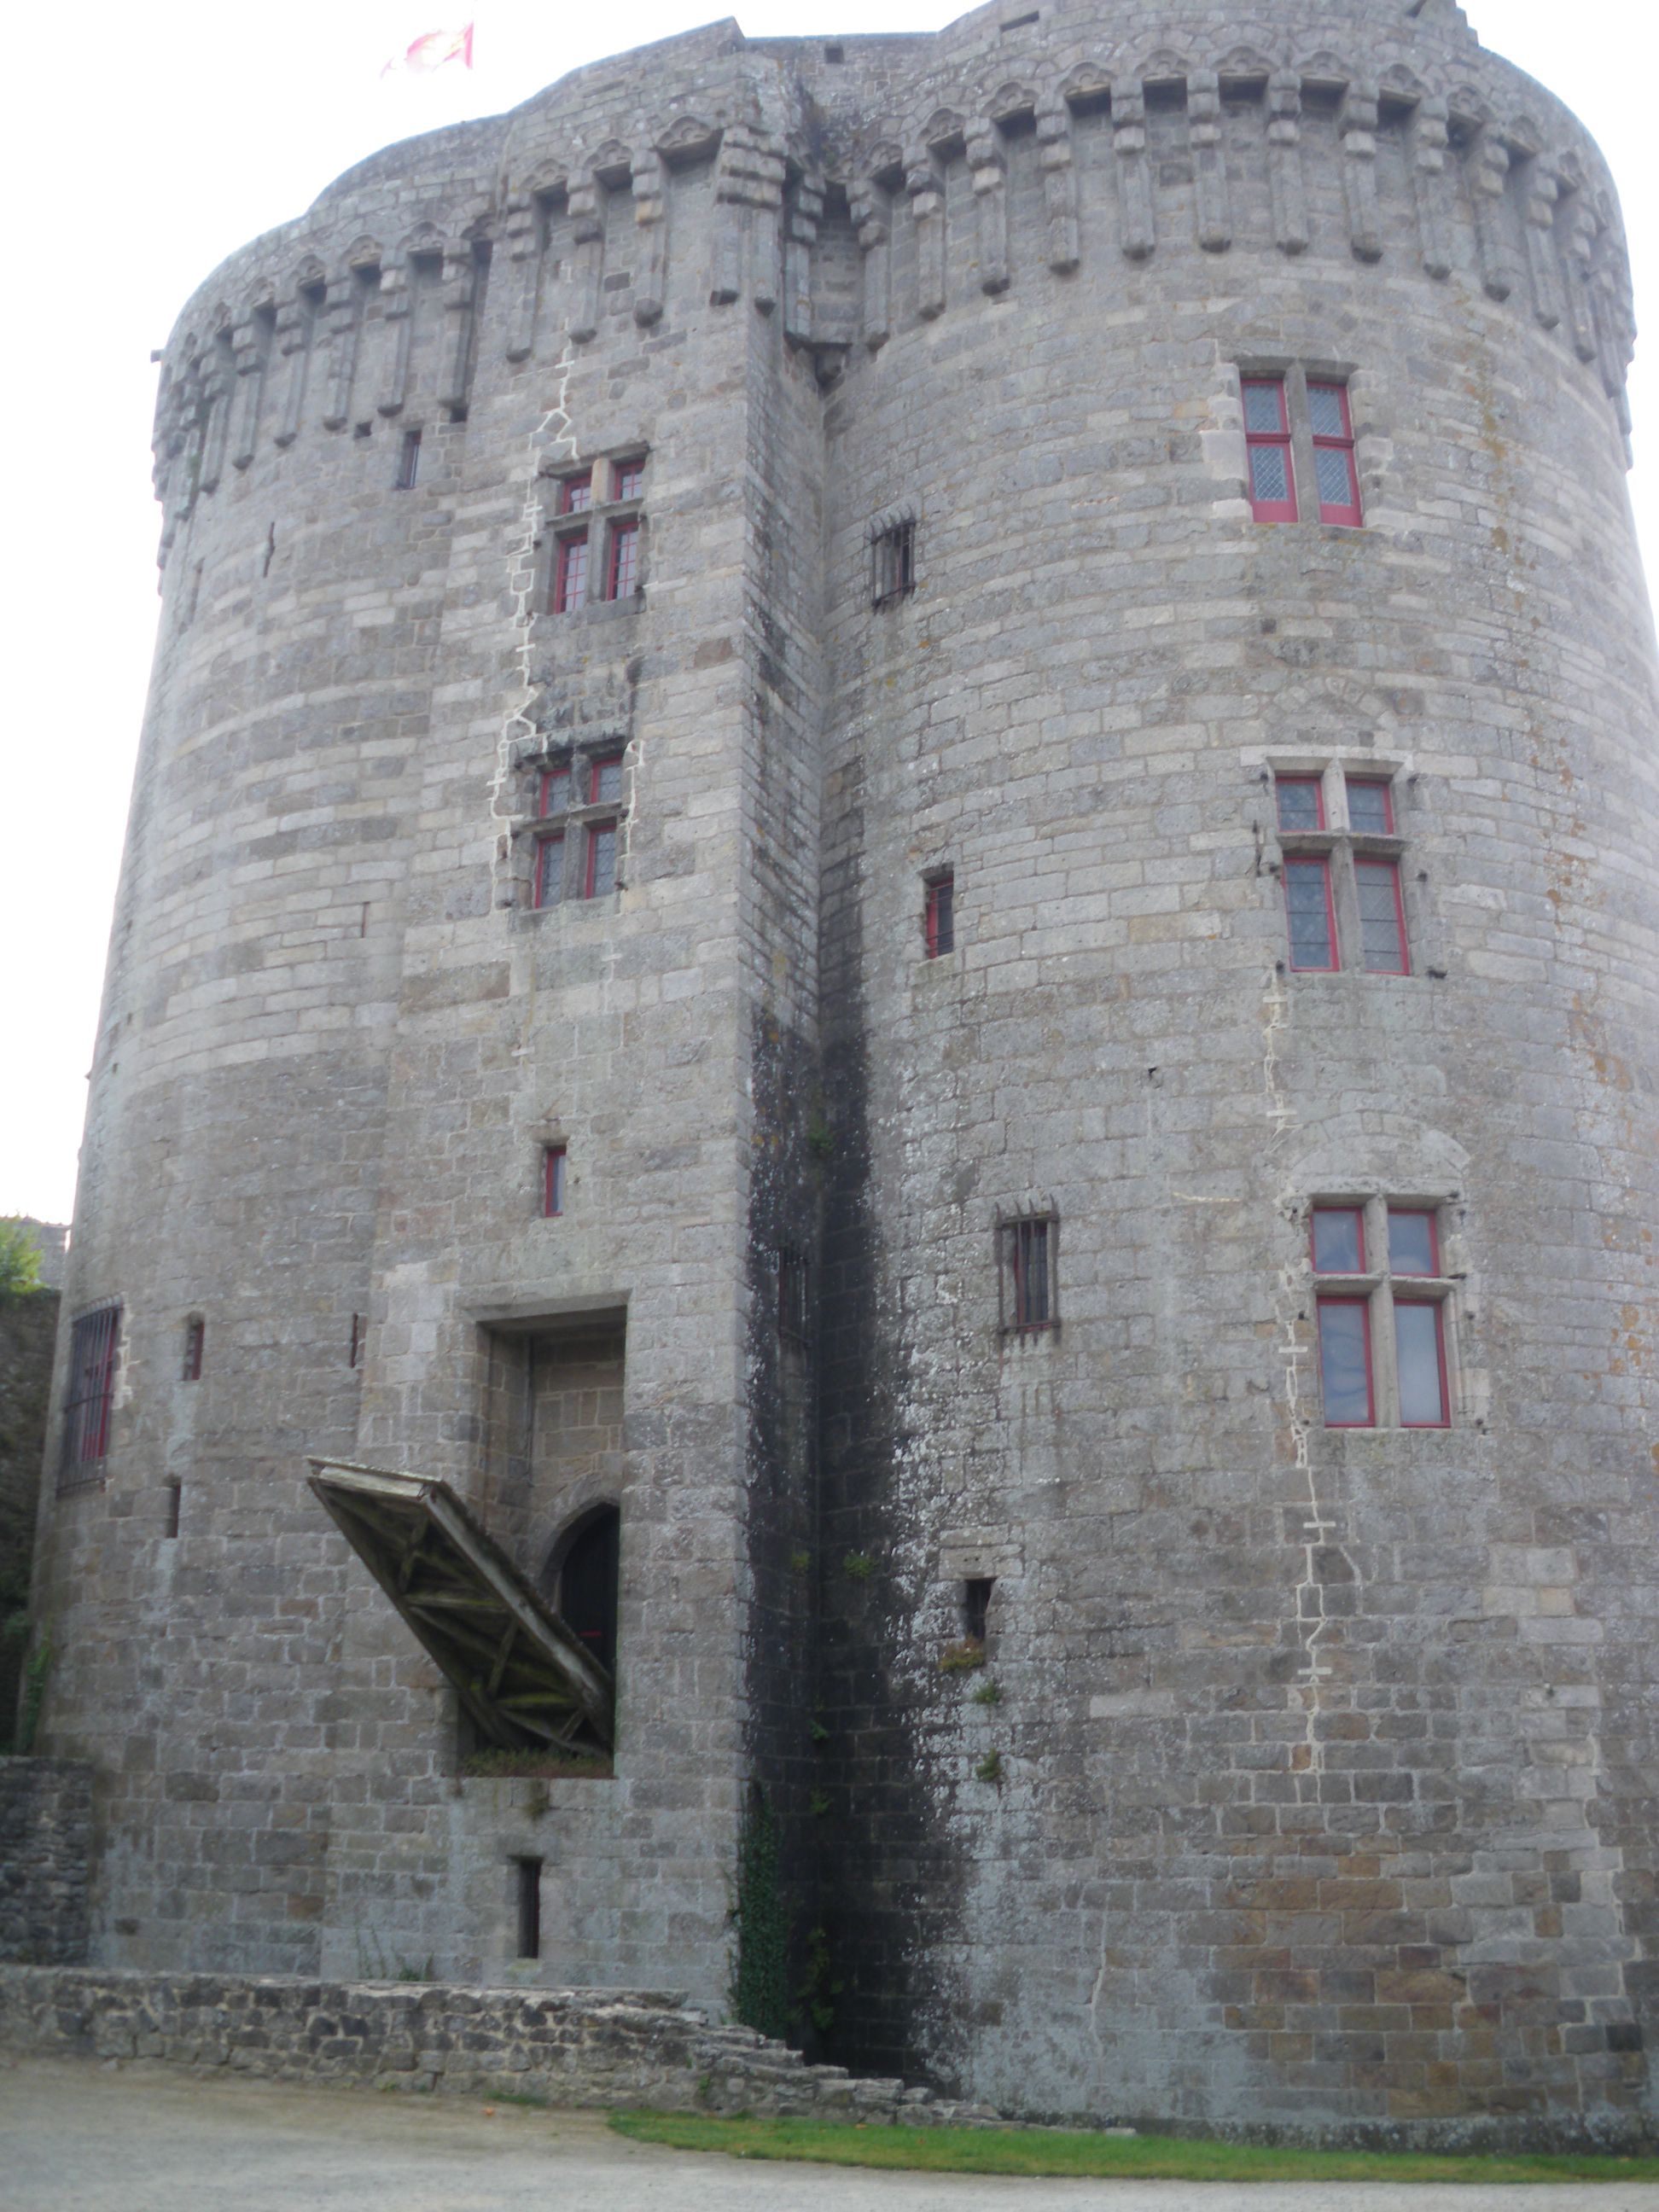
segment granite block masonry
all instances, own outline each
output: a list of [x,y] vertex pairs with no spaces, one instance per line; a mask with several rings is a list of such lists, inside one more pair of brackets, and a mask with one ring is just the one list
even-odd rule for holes
[[40,1966],[77,1966],[87,1954],[92,1832],[92,1771],[83,1763],[21,1756],[0,1757],[0,1960],[26,1961]]
[[527,2095],[554,2106],[802,2115],[919,2126],[999,2124],[997,2115],[893,2080],[852,2079],[842,2068],[805,2063],[799,2051],[742,2027],[719,2024],[674,1992],[459,1987],[279,1978],[0,1966],[0,2051],[161,2062],[200,2071],[227,2070],[264,2078],[421,2092]]
[[[981,8],[936,35],[750,40],[729,20],[568,76],[514,112],[387,149],[211,275],[166,348],[156,431],[164,606],[90,1095],[33,1604],[55,1647],[40,1747],[95,1769],[94,1969],[657,1990],[726,2003],[738,1834],[757,1790],[776,1816],[787,1986],[825,2056],[1030,2114],[1634,2141],[1652,2124],[1659,2001],[1656,1683],[1656,653],[1624,487],[1632,301],[1614,188],[1578,123],[1440,0],[1285,0],[1263,14],[1140,0]],[[515,1775],[537,1715],[504,1702],[504,1643],[457,1691],[309,1492],[308,1456],[444,1482],[614,1683],[614,1758],[540,1778]]]

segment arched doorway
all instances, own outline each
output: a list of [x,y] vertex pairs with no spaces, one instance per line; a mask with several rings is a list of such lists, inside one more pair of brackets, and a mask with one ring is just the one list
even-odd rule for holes
[[556,1549],[552,1564],[553,1603],[562,1620],[613,1679],[616,1672],[620,1526],[619,1510],[605,1504],[586,1515]]

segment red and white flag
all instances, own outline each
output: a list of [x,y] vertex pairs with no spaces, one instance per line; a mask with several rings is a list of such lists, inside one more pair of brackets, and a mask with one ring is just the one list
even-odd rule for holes
[[404,52],[388,59],[380,73],[383,77],[398,70],[427,74],[452,61],[459,60],[470,70],[473,65],[474,23],[470,21],[459,28],[432,30],[415,39]]

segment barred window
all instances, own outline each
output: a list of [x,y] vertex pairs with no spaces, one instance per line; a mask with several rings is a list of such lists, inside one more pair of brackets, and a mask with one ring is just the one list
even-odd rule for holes
[[998,1224],[1000,1321],[1002,1334],[1030,1335],[1057,1330],[1059,1322],[1055,1272],[1059,1220],[1053,1212],[1036,1212],[1003,1218]]
[[924,935],[927,957],[936,958],[954,950],[954,880],[953,871],[942,871],[926,879],[924,923]]
[[100,1479],[109,1443],[110,1416],[122,1309],[119,1301],[107,1301],[76,1317],[72,1328],[59,1480],[60,1490]]
[[893,604],[908,595],[915,587],[915,522],[907,517],[881,527],[873,537],[872,605],[877,610]]

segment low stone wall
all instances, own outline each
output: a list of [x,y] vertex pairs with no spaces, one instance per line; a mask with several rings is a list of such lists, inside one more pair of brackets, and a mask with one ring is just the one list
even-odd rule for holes
[[951,2103],[896,2080],[852,2079],[842,2068],[807,2065],[796,2051],[742,2027],[720,2026],[672,1994],[594,1990],[544,1990],[40,1967],[0,1966],[0,2047],[16,2052],[157,2059],[194,2069],[225,2069],[273,2079],[538,2097],[553,2105],[848,2116],[922,2125],[997,2124],[988,2108]]
[[0,1960],[28,1961],[47,1966],[75,1965],[87,1957],[92,1822],[92,1769],[81,1762],[40,1758],[0,1757]]

